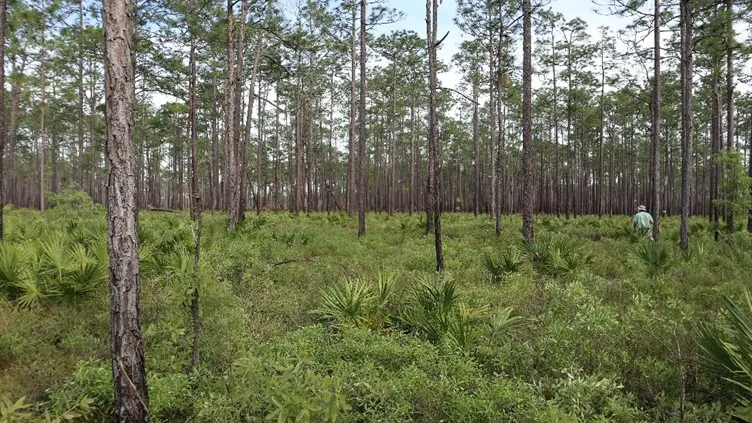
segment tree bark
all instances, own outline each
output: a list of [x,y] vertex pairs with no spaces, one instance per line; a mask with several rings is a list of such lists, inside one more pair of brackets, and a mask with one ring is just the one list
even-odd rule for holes
[[78,153],[77,161],[78,167],[77,172],[79,188],[83,190],[83,183],[84,168],[83,164],[84,136],[84,121],[83,106],[84,102],[83,71],[84,64],[83,41],[82,36],[84,28],[84,15],[83,6],[84,0],[79,0],[79,24],[78,67],[77,71],[78,99],[77,107],[78,115]]
[[651,176],[652,198],[652,207],[654,222],[652,233],[653,239],[658,241],[660,233],[661,207],[660,200],[661,196],[660,187],[660,147],[659,143],[661,111],[661,59],[660,26],[660,0],[654,0],[654,64],[653,87],[652,112],[651,153]]
[[480,163],[479,138],[479,128],[478,105],[480,88],[477,79],[479,73],[477,64],[474,68],[472,87],[473,103],[472,131],[473,143],[473,170],[474,174],[473,189],[473,212],[476,217],[480,212],[480,194],[481,186]]
[[358,237],[366,236],[366,224],[365,219],[367,195],[366,178],[366,91],[366,0],[360,0],[360,90],[359,113],[359,143],[358,208]]
[[531,85],[532,75],[532,54],[531,50],[532,40],[531,30],[532,24],[532,15],[531,0],[523,0],[522,4],[523,12],[523,171],[524,175],[523,188],[523,237],[526,244],[533,241],[533,219],[534,183],[533,164],[532,125],[532,89]]
[[357,0],[353,0],[352,7],[352,18],[351,35],[352,39],[351,48],[351,73],[350,96],[349,126],[348,129],[348,164],[347,187],[347,212],[350,218],[352,218],[354,211],[357,207],[356,197],[355,164],[355,147],[356,109],[356,58],[357,54],[356,50],[357,42],[356,32],[357,14]]
[[[194,283],[191,301],[191,311],[193,327],[192,365],[195,370],[199,367],[200,361],[201,328],[200,311],[200,298],[199,285],[200,281],[199,266],[202,226],[202,207],[199,187],[198,164],[199,160],[198,153],[196,104],[196,42],[193,25],[189,23],[188,30],[190,36],[189,75],[189,134],[191,146],[191,184],[190,188],[191,194],[191,219],[196,226],[194,230],[194,257],[193,268],[194,276],[193,283]],[[192,22],[195,18],[195,0],[191,0],[189,21]]]
[[433,210],[436,262],[436,272],[442,272],[444,267],[441,225],[441,188],[439,184],[441,170],[439,154],[438,125],[436,106],[437,78],[437,42],[437,22],[438,0],[426,0],[428,57],[429,61],[429,130],[428,136],[429,156],[429,180],[428,187],[429,205]]
[[681,133],[682,141],[682,184],[681,207],[680,242],[681,250],[687,252],[689,245],[689,225],[692,171],[692,103],[693,53],[692,49],[693,39],[693,21],[691,5],[691,0],[680,0],[681,50],[681,97],[682,105],[681,109],[682,121]]
[[39,190],[40,210],[45,211],[45,178],[44,174],[45,162],[46,129],[45,125],[46,103],[46,46],[45,42],[46,22],[46,14],[43,14],[42,20],[41,39],[41,52],[40,67],[39,71],[40,75],[40,89],[41,93],[40,114],[40,127],[39,174]]
[[226,194],[225,199],[228,216],[228,223],[229,229],[233,230],[238,222],[237,207],[234,208],[236,192],[236,149],[234,145],[235,135],[237,130],[235,118],[236,114],[236,104],[235,51],[234,21],[233,0],[227,0],[227,7],[228,32],[227,43],[227,86],[225,94],[226,95],[225,130],[226,135],[225,140],[225,147],[226,165],[222,180],[226,180],[225,185]]
[[[734,13],[732,4],[732,0],[726,0],[726,10],[728,14],[727,33],[728,38],[726,56],[726,100],[727,150],[731,151],[733,147],[733,141],[735,136],[734,115],[734,78],[733,53],[735,46],[733,34],[733,29]],[[732,233],[735,231],[733,207],[728,206],[726,213],[726,224],[728,232]],[[729,200],[736,200],[736,198],[730,198]],[[728,193],[733,196],[733,193]]]
[[[5,203],[5,165],[4,158],[6,139],[5,112],[5,97],[3,88],[3,95],[0,95],[0,241],[2,241],[4,236],[4,227],[3,210]],[[5,40],[6,18],[6,0],[0,0],[0,87],[5,87]]]
[[105,74],[107,151],[108,163],[107,204],[110,298],[111,353],[115,392],[114,414],[118,422],[149,422],[149,416],[139,304],[140,298],[139,249],[136,197],[135,164],[133,137],[133,107],[135,95],[134,66],[131,53],[133,42],[133,10],[130,0],[103,0],[103,10],[105,42]]
[[[251,143],[251,133],[254,98],[254,94],[261,55],[263,39],[263,29],[259,26],[255,50],[253,66],[251,72],[250,86],[248,96],[248,101],[245,127],[241,157],[241,165],[239,171],[241,178],[240,188],[241,198],[238,204],[239,208],[238,212],[238,216],[244,216],[247,199],[247,185],[249,177],[248,170],[248,150]],[[267,12],[267,17],[269,16],[269,12]]]

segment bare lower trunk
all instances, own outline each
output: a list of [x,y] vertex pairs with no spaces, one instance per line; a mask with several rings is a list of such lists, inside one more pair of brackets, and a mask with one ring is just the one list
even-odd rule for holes
[[[200,313],[200,298],[199,285],[200,279],[199,266],[202,226],[202,207],[199,187],[198,164],[199,160],[198,153],[196,104],[196,42],[192,28],[187,28],[191,38],[189,64],[190,77],[189,82],[189,135],[191,146],[191,184],[190,188],[191,196],[191,220],[195,223],[194,234],[194,260],[193,265],[194,283],[191,301],[191,311],[193,327],[192,364],[194,369],[199,368],[200,360],[201,326]],[[190,12],[192,16],[195,12],[195,0],[190,0]]]
[[355,162],[355,139],[356,117],[356,44],[356,24],[357,0],[353,0],[352,9],[352,18],[351,35],[352,39],[351,52],[351,73],[350,96],[349,126],[348,129],[348,164],[347,187],[347,209],[348,215],[352,218],[354,211],[357,207],[356,197]]
[[437,20],[438,0],[426,0],[427,43],[429,60],[429,130],[428,137],[429,159],[429,181],[428,188],[429,206],[433,211],[433,221],[435,240],[436,266],[437,272],[442,272],[444,267],[441,225],[441,187],[439,182],[441,173],[438,125],[436,106],[437,78]]
[[[727,32],[729,39],[727,44],[726,61],[726,102],[727,150],[731,151],[733,147],[733,140],[735,136],[734,115],[734,81],[733,52],[734,48],[733,31],[733,13],[732,0],[726,0],[726,10],[729,15],[727,26]],[[735,231],[733,207],[727,207],[726,218],[726,224],[727,228],[730,233]],[[735,197],[728,200],[736,201]],[[734,195],[734,193],[729,193],[729,195]]]
[[682,110],[682,126],[681,130],[682,144],[682,185],[681,208],[680,244],[682,250],[686,252],[689,246],[689,225],[692,171],[692,92],[693,60],[692,43],[693,39],[692,32],[693,21],[690,0],[680,0],[681,33],[681,88]]
[[531,51],[532,37],[531,33],[532,21],[532,10],[530,0],[523,0],[523,115],[523,172],[524,176],[523,187],[523,237],[526,244],[533,241],[533,201],[534,197],[533,176],[532,115],[532,89],[531,85],[532,73],[532,55]]
[[652,235],[654,240],[658,240],[660,233],[661,208],[660,175],[660,149],[659,140],[661,112],[660,114],[661,100],[661,83],[660,79],[661,73],[660,17],[660,0],[654,0],[654,65],[652,111],[651,156],[651,176],[652,198],[652,207],[654,222]]
[[[3,208],[5,204],[5,168],[4,157],[6,137],[5,116],[5,96],[0,94],[0,241],[2,241],[4,236],[4,231]],[[5,87],[5,39],[6,17],[6,0],[0,0],[0,87]]]
[[106,100],[108,173],[107,204],[110,297],[111,353],[115,392],[114,414],[118,422],[149,422],[149,416],[139,304],[140,294],[139,252],[134,150],[133,141],[133,107],[135,92],[132,50],[133,36],[133,10],[130,1],[103,0],[105,44],[105,86]]
[[366,43],[366,0],[360,0],[360,7],[360,91],[359,114],[359,150],[358,201],[358,237],[366,235],[366,226],[365,217],[367,196],[366,185],[366,158],[365,154],[366,134]]

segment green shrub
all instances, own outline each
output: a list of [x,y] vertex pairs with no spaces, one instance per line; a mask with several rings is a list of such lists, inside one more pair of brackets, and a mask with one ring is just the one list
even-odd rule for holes
[[736,394],[736,399],[743,408],[740,412],[745,415],[752,415],[752,362],[752,297],[746,291],[745,304],[740,306],[727,297],[724,298],[724,305],[723,314],[725,325],[721,326],[716,326],[709,324],[701,324],[699,330],[700,344],[702,351],[702,363],[710,370],[719,376]]
[[637,255],[646,267],[648,276],[652,278],[668,270],[673,263],[670,249],[661,243],[659,242],[646,242],[637,249]]

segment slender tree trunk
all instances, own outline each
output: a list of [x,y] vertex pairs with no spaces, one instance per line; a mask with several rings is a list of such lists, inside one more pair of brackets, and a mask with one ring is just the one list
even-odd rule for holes
[[477,79],[477,75],[479,72],[477,64],[474,69],[472,86],[473,104],[472,131],[473,143],[473,170],[474,174],[473,189],[473,212],[476,217],[480,212],[480,196],[481,185],[480,162],[479,137],[479,128],[478,105],[480,88]]
[[351,36],[352,40],[351,47],[351,73],[350,96],[349,126],[348,129],[348,163],[347,186],[347,212],[351,219],[357,206],[356,197],[356,184],[355,177],[356,173],[355,166],[355,140],[356,118],[357,111],[356,104],[356,73],[357,39],[356,35],[357,11],[358,0],[353,0],[352,7],[352,17]]
[[[189,84],[189,125],[191,149],[191,184],[190,188],[191,194],[191,219],[196,226],[194,230],[194,256],[193,267],[194,277],[193,281],[194,285],[191,301],[191,311],[193,326],[192,365],[194,369],[199,368],[200,360],[201,326],[200,313],[200,299],[199,286],[200,282],[199,265],[202,229],[202,207],[199,186],[198,164],[199,160],[198,153],[196,104],[196,42],[194,34],[194,29],[190,23],[188,29],[190,36],[190,44],[189,69],[190,73]],[[190,22],[195,18],[195,0],[190,0]]]
[[[8,154],[8,174],[9,178],[8,189],[5,194],[4,200],[9,200],[10,203],[17,204],[19,199],[17,194],[18,188],[16,165],[16,154],[17,124],[19,115],[19,111],[21,90],[21,81],[17,81],[12,84],[11,95],[10,118],[7,133],[8,145],[9,149]],[[12,75],[23,74],[26,64],[27,56],[23,55],[18,69],[15,68],[15,63],[12,71]]]
[[603,156],[603,144],[605,120],[605,79],[605,44],[601,46],[601,89],[599,105],[600,111],[599,139],[598,144],[599,151],[598,155],[599,165],[598,163],[597,194],[597,213],[600,219],[603,214],[604,205],[603,194],[603,177],[604,179],[603,165],[604,161]]
[[[6,193],[5,192],[5,165],[4,158],[6,139],[5,110],[5,96],[3,91],[3,95],[0,95],[0,242],[4,237],[4,229],[3,208],[5,204]],[[6,0],[0,0],[0,87],[5,87],[5,40],[6,18]]]
[[719,199],[719,192],[718,187],[721,174],[721,166],[718,162],[719,157],[722,147],[721,135],[720,92],[720,63],[714,67],[712,76],[711,107],[711,164],[709,200],[710,214],[710,221],[717,225],[720,215],[720,206],[716,203]]
[[[246,118],[241,157],[241,164],[239,172],[241,179],[240,188],[241,198],[238,204],[239,208],[238,212],[238,216],[244,216],[247,199],[248,181],[249,177],[248,166],[248,152],[251,141],[251,132],[253,112],[254,94],[261,55],[263,39],[263,29],[258,27],[258,34],[255,49],[254,60],[251,75]],[[267,12],[267,22],[268,20],[269,12]]]
[[442,272],[444,267],[441,225],[441,188],[439,184],[441,169],[439,154],[438,125],[436,106],[437,78],[437,20],[438,0],[426,0],[427,26],[427,36],[429,67],[429,155],[429,204],[433,209],[436,261],[436,272]]
[[211,144],[212,148],[211,185],[211,202],[213,210],[218,210],[220,207],[220,201],[221,193],[219,179],[219,169],[220,165],[219,154],[219,137],[217,120],[218,116],[217,103],[217,90],[216,79],[214,75],[212,75],[212,93],[211,116]]
[[409,213],[411,214],[416,211],[419,188],[417,182],[418,160],[418,156],[416,136],[417,136],[415,127],[416,125],[416,110],[415,87],[413,86],[411,90],[410,119],[411,121],[410,148],[410,206]]
[[660,25],[660,0],[654,0],[654,64],[653,87],[652,112],[651,153],[651,176],[652,198],[652,208],[654,220],[652,235],[654,240],[658,241],[660,233],[661,207],[660,198],[661,198],[660,185],[660,147],[659,143],[661,114],[660,110],[661,104],[661,56]]
[[225,184],[226,194],[225,198],[228,215],[228,226],[233,231],[238,222],[239,218],[237,214],[238,208],[233,206],[236,202],[234,197],[237,196],[236,181],[236,149],[234,144],[235,134],[237,130],[235,117],[237,113],[235,109],[236,105],[235,97],[237,93],[235,86],[236,82],[235,56],[236,56],[235,50],[236,44],[234,32],[234,23],[233,0],[227,0],[227,7],[228,33],[227,44],[227,75],[226,102],[225,125],[226,137],[225,141],[226,165],[223,179],[228,180]]
[[[726,100],[727,150],[731,151],[733,147],[733,141],[735,136],[734,129],[734,78],[733,53],[735,45],[733,34],[733,29],[734,13],[732,4],[732,0],[726,0],[726,10],[728,14],[727,33],[728,38],[726,56]],[[726,224],[728,232],[731,233],[735,231],[733,207],[729,206],[726,212]],[[737,199],[732,191],[726,194],[733,196],[727,200],[733,201]]]
[[359,113],[359,158],[358,207],[358,237],[366,236],[366,224],[365,219],[367,195],[366,178],[366,105],[366,0],[360,0],[360,90]]
[[560,216],[561,204],[561,183],[559,175],[559,139],[558,92],[556,82],[556,58],[555,51],[556,45],[555,41],[554,28],[552,23],[551,34],[551,44],[552,54],[554,57],[551,64],[552,71],[553,91],[553,118],[554,140],[554,210],[557,217]]
[[531,0],[523,0],[522,6],[523,10],[523,172],[524,176],[523,187],[523,237],[526,244],[533,241],[533,212],[534,190],[533,157],[532,132],[532,89],[531,85],[532,75],[532,37],[531,33],[532,21],[532,15]]
[[46,128],[45,125],[46,103],[46,46],[45,42],[46,22],[46,17],[44,14],[42,19],[41,40],[41,52],[40,67],[39,71],[40,75],[40,88],[41,92],[40,115],[40,144],[39,159],[40,163],[39,174],[39,190],[40,210],[45,211],[45,178],[44,174],[45,162]]
[[[748,147],[748,175],[752,180],[752,115],[748,116],[749,124]],[[748,211],[747,228],[748,233],[752,234],[752,208]],[[752,187],[750,187],[750,193],[752,196]]]
[[83,41],[82,36],[84,28],[84,19],[83,0],[79,0],[79,24],[78,28],[79,32],[77,81],[78,89],[78,101],[77,105],[78,117],[78,152],[77,163],[78,167],[77,171],[77,180],[80,189],[83,189],[83,183],[84,168],[83,164],[84,138],[84,118],[83,109],[84,99],[83,74],[84,62]]
[[133,108],[135,91],[133,58],[131,52],[133,41],[133,9],[130,1],[103,0],[103,11],[105,42],[105,89],[106,97],[108,176],[107,201],[110,298],[111,353],[115,392],[114,414],[118,422],[149,422],[149,416],[139,304],[140,288],[138,225],[136,201],[135,162],[133,140]]
[[692,171],[692,101],[693,53],[692,49],[693,39],[693,20],[691,6],[691,0],[680,0],[681,40],[681,85],[682,119],[681,135],[682,139],[682,185],[680,243],[681,249],[686,252],[689,246],[689,225]]

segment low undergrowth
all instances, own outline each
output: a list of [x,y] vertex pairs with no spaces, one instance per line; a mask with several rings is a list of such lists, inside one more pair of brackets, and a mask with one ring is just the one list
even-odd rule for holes
[[[341,214],[249,214],[235,233],[227,233],[225,215],[206,212],[199,277],[192,273],[193,228],[186,214],[142,212],[140,227],[142,271],[142,320],[152,421],[230,422],[235,421],[572,421],[725,421],[733,414],[744,416],[746,390],[728,396],[729,383],[749,381],[739,374],[746,362],[734,358],[745,344],[744,321],[752,314],[745,306],[745,287],[752,275],[752,242],[747,234],[733,234],[731,243],[715,243],[709,226],[693,225],[691,251],[682,254],[671,235],[679,230],[677,219],[663,219],[662,240],[653,244],[632,235],[627,217],[536,218],[536,241],[525,246],[519,242],[519,217],[504,217],[502,237],[494,237],[493,223],[485,217],[451,213],[444,217],[446,273],[438,277],[433,271],[433,238],[423,236],[424,216],[369,214],[367,237],[355,237],[355,222]],[[0,421],[35,421],[59,418],[105,421],[111,413],[113,393],[108,341],[109,329],[104,212],[84,199],[62,200],[45,214],[26,210],[7,210],[6,238],[0,248]],[[194,371],[189,363],[192,338],[189,304],[193,287],[201,289],[202,365]]]

